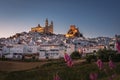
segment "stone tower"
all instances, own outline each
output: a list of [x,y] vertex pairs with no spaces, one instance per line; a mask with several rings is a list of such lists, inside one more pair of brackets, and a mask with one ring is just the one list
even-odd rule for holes
[[48,19],[46,17],[45,26],[46,27],[48,27]]
[[51,21],[51,26],[53,26],[53,21]]
[[51,21],[51,23],[49,27],[49,32],[52,33],[53,33],[53,21]]

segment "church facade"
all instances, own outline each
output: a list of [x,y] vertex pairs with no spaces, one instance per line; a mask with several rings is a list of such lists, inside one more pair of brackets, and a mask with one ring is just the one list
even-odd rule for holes
[[49,33],[53,34],[53,21],[51,21],[50,25],[47,18],[45,22],[45,27],[42,27],[39,23],[36,27],[32,27],[31,30],[31,32],[35,32],[44,33]]

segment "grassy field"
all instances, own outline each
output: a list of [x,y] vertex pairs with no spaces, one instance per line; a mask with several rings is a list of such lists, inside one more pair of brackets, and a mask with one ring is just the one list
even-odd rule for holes
[[46,63],[45,61],[43,62],[25,62],[11,61],[0,61],[0,66],[1,64],[0,69],[0,71],[10,72],[15,71],[19,71],[28,70],[33,68],[38,67]]
[[[55,73],[58,72],[59,75],[61,77],[62,80],[91,80],[89,79],[89,75],[91,72],[97,73],[98,74],[98,80],[108,80],[108,77],[110,77],[112,74],[116,74],[116,75],[113,80],[120,80],[120,63],[116,63],[117,66],[116,69],[113,70],[110,70],[108,66],[107,63],[104,63],[104,69],[106,69],[106,72],[104,70],[99,70],[97,66],[94,62],[93,63],[80,63],[78,62],[72,67],[71,68],[67,67],[64,61],[63,60],[56,60],[56,61],[47,61],[46,63],[45,62],[33,62],[31,63],[31,62],[26,62],[24,63],[24,62],[16,62],[14,63],[14,67],[10,67],[11,65],[13,65],[12,63],[10,64],[10,62],[8,61],[9,65],[7,67],[5,67],[5,64],[3,63],[2,65],[0,64],[0,66],[3,66],[3,64],[4,64],[4,68],[5,68],[4,71],[2,71],[0,72],[0,80],[53,80],[53,77]],[[9,69],[14,69],[10,71],[5,70],[5,69],[7,69],[7,67],[9,67]],[[18,70],[19,68],[21,68],[21,65],[25,64],[24,65],[22,69]],[[15,65],[18,66],[19,63],[19,67],[17,67],[17,68],[15,67]],[[16,68],[15,71],[14,68]],[[29,69],[28,67],[30,67]],[[108,73],[106,74],[106,72]],[[15,63],[17,63],[15,64]],[[31,66],[33,66],[31,67]],[[2,68],[0,67],[2,69]],[[44,63],[44,64],[43,64]],[[29,65],[29,66],[28,66]],[[17,70],[16,69],[17,69]]]

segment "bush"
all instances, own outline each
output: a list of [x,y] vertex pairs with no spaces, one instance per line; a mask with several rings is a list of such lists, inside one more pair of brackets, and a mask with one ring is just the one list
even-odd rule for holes
[[97,59],[96,55],[92,54],[88,55],[86,55],[86,59],[88,63],[89,61],[89,63],[93,61],[96,61]]
[[101,59],[104,63],[105,62],[109,61],[109,58],[115,62],[119,62],[120,60],[120,53],[119,55],[116,51],[104,49],[103,50],[99,50],[95,53],[97,54],[95,55],[92,53],[88,55],[86,55],[86,58],[87,62],[96,61],[97,59],[97,57]]
[[109,58],[111,58],[115,57],[116,53],[116,51],[103,49],[104,50],[98,50],[97,53],[97,57],[99,57],[102,61],[107,62],[105,61],[109,61]]
[[117,54],[113,56],[112,59],[114,62],[119,62],[120,60],[120,54]]
[[77,51],[75,51],[70,55],[72,59],[80,59],[81,58],[81,54]]

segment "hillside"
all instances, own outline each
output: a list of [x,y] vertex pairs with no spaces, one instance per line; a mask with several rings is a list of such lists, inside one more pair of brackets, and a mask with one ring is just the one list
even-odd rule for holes
[[[93,72],[98,74],[98,80],[108,80],[108,76],[109,77],[113,74],[115,74],[114,80],[119,80],[120,78],[120,63],[116,63],[116,69],[112,70],[110,70],[107,63],[104,63],[104,69],[106,69],[107,73],[107,75],[104,70],[99,70],[95,63],[94,62],[92,63],[79,63],[79,62],[77,63],[72,67],[71,68],[67,67],[63,60],[58,60],[54,61],[49,61],[49,63],[46,63],[40,66],[35,66],[37,67],[28,70],[18,71],[14,71],[10,72],[2,71],[0,73],[0,80],[53,80],[53,76],[57,71],[62,80],[89,80],[89,75],[92,71],[93,74]],[[37,64],[36,65],[40,63],[41,62],[35,62],[35,64],[32,65],[34,65]],[[26,68],[28,64],[30,67],[29,61],[26,65]],[[22,64],[24,63],[19,63]]]

